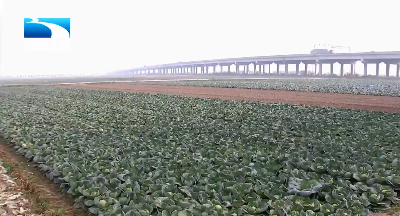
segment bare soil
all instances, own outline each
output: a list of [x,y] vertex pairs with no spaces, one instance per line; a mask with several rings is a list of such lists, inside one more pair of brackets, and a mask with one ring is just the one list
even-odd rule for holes
[[173,86],[151,85],[135,85],[123,83],[116,83],[112,84],[80,84],[62,85],[65,87],[79,88],[97,90],[113,90],[133,92],[156,93],[189,96],[193,97],[212,98],[239,100],[262,101],[267,102],[279,102],[291,104],[297,104],[318,106],[340,108],[358,109],[362,110],[379,111],[394,113],[400,113],[400,97],[378,96],[357,95],[328,93],[304,92],[273,90],[260,90],[250,89],[228,88],[203,87],[185,86]]
[[[32,163],[27,161],[27,158],[17,154],[13,148],[6,144],[4,140],[0,138],[0,158],[2,159],[3,165],[9,167],[11,176],[15,179],[15,188],[14,192],[19,192],[24,195],[24,199],[21,198],[23,202],[16,202],[16,206],[21,206],[29,210],[30,215],[36,214],[45,216],[50,215],[65,216],[72,215],[70,216],[90,215],[82,210],[73,208],[74,203],[72,197],[61,192],[60,185],[55,184],[44,176],[42,172]],[[28,215],[26,214],[18,214],[21,215]],[[12,214],[6,214],[11,216]]]
[[16,184],[14,180],[9,176],[7,169],[3,167],[3,166],[0,160],[0,216],[9,216],[24,215],[28,215],[33,216],[30,213],[29,205],[29,201],[26,199],[24,194]]

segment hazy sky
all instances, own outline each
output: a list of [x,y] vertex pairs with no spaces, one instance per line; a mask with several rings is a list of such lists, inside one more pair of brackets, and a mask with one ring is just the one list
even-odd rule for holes
[[[284,54],[309,53],[315,43],[325,43],[351,47],[351,52],[364,51],[389,51],[400,50],[400,0],[367,1],[347,0],[323,1],[319,0],[282,0],[278,1],[256,0],[208,0],[190,1],[179,0],[157,1],[121,0],[117,1],[93,0],[0,0],[3,4],[0,9],[1,13],[1,53],[2,75],[17,74],[63,74],[98,73],[146,65],[184,61],[219,58]],[[28,17],[71,17],[71,39],[65,40],[23,39],[23,20]]]

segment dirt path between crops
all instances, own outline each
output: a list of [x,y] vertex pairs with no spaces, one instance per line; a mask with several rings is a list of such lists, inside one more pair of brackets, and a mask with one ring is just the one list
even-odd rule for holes
[[4,167],[0,157],[0,216],[26,215],[31,215],[30,205],[29,201],[25,197],[23,191],[19,188],[15,182],[9,175],[9,171]]
[[[14,148],[6,144],[4,140],[0,137],[0,157],[4,167],[8,167],[9,171],[8,175],[14,178],[14,181],[2,182],[10,179],[3,175],[4,179],[0,178],[0,216],[2,216],[1,209],[5,209],[7,216],[18,215],[53,215],[78,216],[89,215],[87,212],[73,207],[74,202],[71,196],[62,193],[59,185],[55,184],[44,176],[44,174],[32,163],[28,162],[26,157],[16,154]],[[5,187],[6,185],[5,194],[2,190],[3,182]],[[2,201],[7,201],[6,205],[2,206]]]
[[180,95],[195,97],[230,99],[272,102],[279,102],[293,104],[299,104],[341,108],[358,109],[374,111],[381,111],[395,113],[400,113],[400,97],[378,96],[353,95],[347,94],[323,93],[287,91],[275,90],[261,90],[249,89],[229,88],[202,87],[186,86],[172,86],[150,85],[135,85],[123,83],[116,83],[114,84],[81,84],[63,85],[66,87],[70,87],[87,89],[108,90],[116,90],[134,92],[157,93]]

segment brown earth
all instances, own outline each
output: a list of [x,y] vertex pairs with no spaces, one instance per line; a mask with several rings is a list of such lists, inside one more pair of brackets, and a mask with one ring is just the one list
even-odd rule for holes
[[[0,157],[3,163],[10,168],[10,175],[15,179],[16,187],[16,191],[22,193],[26,199],[22,199],[27,203],[15,202],[18,207],[22,205],[28,205],[28,207],[30,215],[39,215],[76,216],[90,215],[85,211],[80,209],[76,209],[73,207],[74,203],[72,197],[61,192],[60,186],[47,179],[41,171],[37,168],[35,164],[28,162],[26,158],[16,153],[12,146],[6,145],[4,140],[0,137]],[[20,215],[29,215],[27,214],[17,214]],[[6,214],[10,216],[14,214]]]
[[88,89],[107,90],[114,90],[134,92],[157,93],[179,95],[195,97],[215,98],[241,100],[245,100],[271,102],[279,102],[293,104],[298,104],[319,106],[340,108],[359,109],[373,111],[379,111],[395,113],[400,113],[400,97],[378,96],[355,95],[347,94],[324,93],[306,92],[271,90],[260,90],[250,89],[228,88],[205,87],[183,86],[173,86],[151,85],[135,85],[123,83],[117,83],[113,84],[80,84],[62,85],[68,87]]

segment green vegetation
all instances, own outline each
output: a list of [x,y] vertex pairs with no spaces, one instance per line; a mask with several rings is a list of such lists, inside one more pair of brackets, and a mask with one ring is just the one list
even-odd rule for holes
[[288,105],[226,100],[190,98],[167,95],[157,95],[111,91],[92,91],[51,87],[0,87],[0,134],[15,146],[17,152],[39,164],[39,168],[45,172],[47,177],[60,184],[64,191],[76,197],[76,207],[87,208],[90,212],[100,215],[159,215],[166,216],[205,215],[366,215],[368,210],[383,210],[398,202],[397,193],[400,188],[400,114]]
[[131,84],[150,84],[163,85],[186,86],[203,86],[210,87],[233,88],[257,89],[272,90],[281,90],[296,91],[313,92],[336,93],[351,94],[370,95],[391,96],[400,97],[400,82],[396,80],[351,79],[265,79],[263,80],[218,80],[196,81],[176,81],[154,82],[137,82]]

